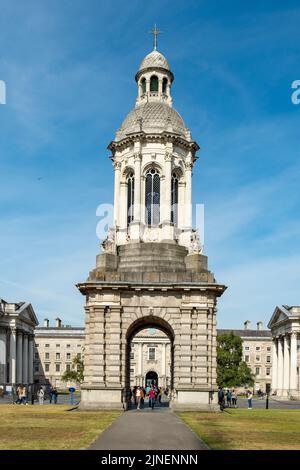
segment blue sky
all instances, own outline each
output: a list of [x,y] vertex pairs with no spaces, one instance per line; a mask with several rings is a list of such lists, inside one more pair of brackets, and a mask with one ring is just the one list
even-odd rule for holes
[[176,77],[172,88],[174,104],[202,148],[193,175],[193,202],[205,203],[205,253],[218,281],[227,285],[228,289],[218,304],[218,326],[223,328],[240,327],[245,319],[268,322],[276,304],[299,305],[300,265],[300,189],[300,107],[291,103],[291,83],[300,77],[300,7],[297,1],[172,1],[132,2],[91,0],[33,1],[0,0],[0,77],[7,85],[7,105],[0,105],[1,220],[0,243],[0,296],[8,301],[30,301],[40,320],[60,316],[65,324],[80,325],[84,322],[83,299],[75,287],[76,283],[85,280],[99,250],[99,241],[96,236],[96,208],[101,202],[113,203],[113,172],[106,148],[126,115],[134,105],[136,93],[134,77],[141,60],[152,48],[152,40],[148,32],[155,22],[164,31],[159,40],[159,49],[167,58]]

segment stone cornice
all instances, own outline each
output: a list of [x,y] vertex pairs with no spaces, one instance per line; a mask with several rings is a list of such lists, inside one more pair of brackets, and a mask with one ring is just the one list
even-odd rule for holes
[[[195,152],[200,149],[200,148],[196,141],[189,141],[177,134],[172,132],[165,131],[161,133],[146,133],[142,131],[140,131],[130,134],[125,138],[118,141],[113,141],[108,145],[107,149],[113,152],[118,148],[123,148],[136,142],[147,141],[161,141],[164,145],[168,139],[171,142],[183,147],[183,148],[191,150]],[[195,160],[197,158],[194,154]]]
[[174,79],[174,76],[172,72],[162,67],[156,66],[151,66],[138,71],[135,76],[135,79],[137,83],[139,79],[142,75],[143,75],[148,72],[155,71],[153,72],[157,71],[161,72],[165,75],[168,75],[172,83]]
[[202,292],[211,291],[215,292],[217,296],[221,296],[228,286],[212,283],[190,282],[166,283],[162,282],[156,283],[143,283],[123,281],[117,281],[113,282],[105,281],[89,281],[77,284],[76,286],[83,295],[92,290],[139,290],[137,291],[148,290],[152,291],[156,290],[164,292],[167,290],[172,291],[184,290],[185,292],[192,291],[198,291]]

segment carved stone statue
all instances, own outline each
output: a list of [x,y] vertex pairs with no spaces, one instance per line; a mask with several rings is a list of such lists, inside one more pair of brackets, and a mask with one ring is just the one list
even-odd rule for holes
[[202,254],[203,247],[202,246],[199,237],[198,230],[192,230],[191,237],[190,245],[189,250],[189,254]]
[[114,253],[116,249],[115,240],[115,229],[111,228],[109,228],[107,237],[104,240],[101,244],[102,248],[102,251],[106,253]]

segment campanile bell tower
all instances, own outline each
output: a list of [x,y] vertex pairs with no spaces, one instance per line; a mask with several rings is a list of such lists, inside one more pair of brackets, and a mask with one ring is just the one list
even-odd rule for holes
[[157,30],[155,26],[154,32],[154,48],[142,61],[136,74],[137,94],[135,105],[116,132],[115,138],[108,146],[115,171],[114,190],[114,223],[102,245],[102,252],[97,256],[96,267],[90,273],[87,281],[76,285],[86,297],[85,379],[82,389],[82,408],[122,408],[127,406],[127,392],[134,384],[130,384],[130,344],[134,335],[144,327],[158,327],[168,335],[172,349],[171,381],[172,395],[170,406],[182,409],[212,409],[216,404],[216,300],[224,291],[226,287],[217,283],[212,272],[208,270],[207,257],[203,255],[201,241],[192,226],[192,169],[197,159],[196,152],[200,149],[178,112],[173,108],[172,87],[174,76],[167,60],[157,49]]

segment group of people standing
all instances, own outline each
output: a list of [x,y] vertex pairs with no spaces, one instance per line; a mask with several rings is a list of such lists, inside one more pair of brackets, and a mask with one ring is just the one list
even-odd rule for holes
[[17,388],[13,394],[13,403],[18,404],[24,405],[28,405],[28,399],[33,405],[36,398],[41,406],[43,405],[47,395],[49,396],[50,405],[52,403],[56,404],[57,402],[58,391],[57,391],[56,387],[51,387],[48,391],[45,386],[39,386],[37,390],[35,384],[29,386],[30,391],[26,385],[18,384]]
[[153,410],[156,403],[161,404],[162,396],[163,392],[167,397],[169,392],[168,389],[163,390],[154,384],[151,384],[151,386],[146,386],[148,387],[136,386],[130,389],[130,404],[133,400],[133,404],[137,405],[137,410],[140,410],[144,403],[146,397],[150,398],[149,399],[149,407]]
[[[50,387],[49,392],[49,400],[50,404],[57,404],[57,400],[58,392],[56,388],[57,387]],[[41,386],[40,386],[37,392],[37,395],[40,406],[44,404],[45,395],[45,391],[43,387]]]
[[[223,388],[219,387],[218,392],[218,403],[220,407],[221,411],[223,411],[223,410],[226,406],[230,408],[237,408],[237,394],[234,389],[231,389],[223,390]],[[253,394],[251,390],[248,390],[246,394],[247,396],[248,405],[248,409],[252,409],[252,404]]]
[[237,408],[237,394],[235,390],[234,389],[230,389],[224,390],[220,387],[218,390],[218,404],[220,405],[220,409],[223,410],[226,406],[230,408]]

